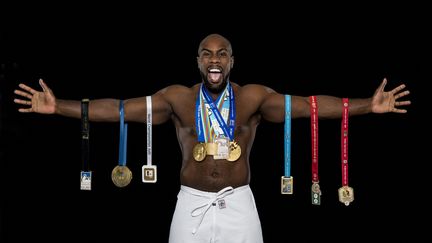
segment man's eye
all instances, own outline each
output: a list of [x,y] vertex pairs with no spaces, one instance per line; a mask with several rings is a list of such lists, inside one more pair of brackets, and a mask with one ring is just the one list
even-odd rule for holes
[[220,55],[218,56],[222,57],[226,57],[228,54],[226,52],[222,52],[218,54]]

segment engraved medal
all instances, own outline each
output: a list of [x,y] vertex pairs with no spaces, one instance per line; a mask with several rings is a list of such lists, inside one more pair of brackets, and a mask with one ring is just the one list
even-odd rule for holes
[[126,166],[117,165],[112,171],[112,173],[111,175],[113,183],[118,187],[124,187],[128,185],[131,181],[132,177],[132,173],[128,167]]
[[199,143],[195,145],[193,149],[193,156],[195,160],[199,162],[203,161],[206,156],[206,151],[205,144],[203,143]]

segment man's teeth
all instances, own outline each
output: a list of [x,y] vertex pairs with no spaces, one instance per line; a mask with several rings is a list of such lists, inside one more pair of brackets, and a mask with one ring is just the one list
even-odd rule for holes
[[219,72],[217,73],[221,72],[219,69],[213,68],[208,71],[210,72]]

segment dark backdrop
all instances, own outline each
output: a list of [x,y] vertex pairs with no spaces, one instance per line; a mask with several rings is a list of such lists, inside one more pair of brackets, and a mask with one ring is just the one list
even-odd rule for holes
[[197,48],[200,40],[208,34],[218,32],[232,41],[235,59],[231,80],[240,84],[257,83],[269,86],[281,93],[305,96],[323,94],[345,97],[370,97],[385,76],[389,80],[386,91],[404,82],[411,91],[412,104],[407,114],[370,114],[349,119],[349,183],[355,190],[355,201],[348,207],[338,202],[337,190],[341,185],[340,160],[340,120],[319,120],[319,156],[320,182],[323,193],[321,206],[312,206],[310,202],[311,171],[309,119],[294,120],[292,126],[292,173],[295,183],[293,195],[280,195],[280,177],[283,173],[283,124],[274,124],[264,121],[260,124],[250,159],[252,174],[251,183],[262,223],[265,242],[284,242],[294,238],[301,241],[361,239],[380,238],[385,239],[426,238],[425,223],[431,215],[427,206],[428,160],[426,142],[420,142],[420,138],[430,139],[421,105],[426,99],[421,84],[431,80],[425,73],[430,69],[430,41],[427,37],[428,18],[420,7],[391,9],[369,6],[329,12],[310,7],[299,9],[292,6],[286,10],[274,7],[251,11],[246,8],[237,11],[207,7],[194,13],[178,12],[172,10],[156,11],[146,8],[52,6],[55,10],[16,7],[3,9],[1,35],[1,93],[1,205],[0,242],[20,242],[29,237],[34,241],[55,242],[65,239],[84,242],[107,240],[127,242],[167,242],[170,223],[179,187],[180,152],[173,123],[155,126],[153,140],[153,161],[158,167],[158,183],[144,185],[140,180],[140,169],[146,160],[146,139],[145,124],[129,123],[127,164],[135,174],[131,184],[124,188],[117,188],[111,181],[110,172],[118,163],[119,124],[115,123],[90,123],[91,166],[93,173],[93,191],[79,191],[79,176],[81,165],[80,121],[60,116],[18,113],[13,91],[21,81],[39,90],[38,79],[43,78],[58,98],[67,99],[128,98],[149,95],[170,84],[192,85],[200,81],[196,62]]

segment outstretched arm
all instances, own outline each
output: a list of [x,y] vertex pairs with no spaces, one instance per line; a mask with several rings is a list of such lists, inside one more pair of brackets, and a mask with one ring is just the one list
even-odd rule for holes
[[[370,113],[385,113],[389,112],[402,113],[406,113],[407,109],[401,109],[400,107],[410,105],[410,100],[402,101],[397,100],[409,94],[409,90],[404,90],[406,86],[402,84],[390,91],[384,91],[387,81],[388,80],[384,79],[371,98],[359,99],[350,99],[350,115],[360,115]],[[284,122],[284,96],[273,91],[272,93],[270,90],[263,102],[260,110],[264,119],[274,122]],[[341,98],[331,96],[319,95],[317,96],[318,106],[318,116],[323,119],[340,118],[342,113],[341,108],[342,102]],[[292,96],[292,118],[306,117],[310,117],[310,108],[309,97]]]
[[[15,103],[27,106],[26,108],[19,108],[17,111],[27,113],[32,112],[44,114],[56,114],[69,117],[80,118],[81,114],[81,106],[80,101],[57,99],[52,91],[41,78],[39,81],[42,91],[38,91],[24,84],[19,84],[20,89],[15,90],[14,93],[22,97],[14,100]],[[89,119],[92,121],[103,121],[112,122],[119,121],[119,99],[97,99],[95,100],[91,100],[89,106]],[[139,97],[141,98],[136,98],[125,100],[125,117],[126,121],[130,121],[145,122],[146,114],[146,97]],[[159,92],[153,95],[152,94],[153,116],[153,123],[156,124],[162,123],[168,120],[171,114],[171,107],[164,97],[163,92]]]
[[[406,86],[403,83],[390,91],[384,91],[385,87],[387,83],[387,79],[384,78],[381,84],[375,91],[371,98],[359,99],[349,99],[350,107],[349,112],[350,116],[357,115],[361,115],[369,113],[386,113],[390,112],[401,113],[406,113],[407,109],[401,109],[400,106],[405,106],[410,104],[410,101],[396,101],[400,98],[409,94],[409,90],[404,90]],[[342,100],[338,98],[327,96],[317,96],[318,101],[319,117],[322,118],[340,118],[342,113],[341,108]]]

